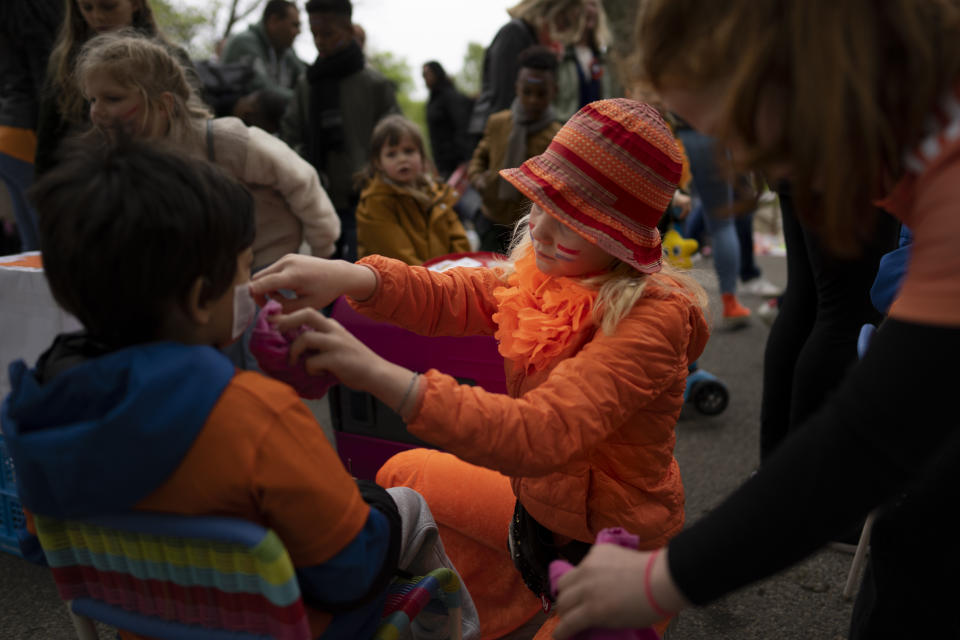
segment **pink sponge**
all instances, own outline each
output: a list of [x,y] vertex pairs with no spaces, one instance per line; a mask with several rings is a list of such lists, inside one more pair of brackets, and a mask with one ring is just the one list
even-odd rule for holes
[[302,398],[318,399],[323,397],[331,387],[340,382],[333,374],[311,375],[306,370],[304,361],[307,354],[303,354],[294,366],[289,363],[289,349],[292,342],[310,327],[302,326],[298,329],[282,333],[268,322],[269,316],[280,313],[282,308],[279,302],[270,299],[259,313],[250,339],[250,350],[256,358],[261,369],[267,374],[292,386]]
[[[637,630],[613,630],[593,629],[585,630],[573,636],[573,640],[659,640],[659,635],[651,628]],[[602,529],[595,540],[597,544],[605,543],[618,545],[636,550],[639,538],[620,527]],[[572,569],[573,565],[564,560],[555,560],[549,564],[549,574],[552,594],[556,599],[557,587],[560,577]]]

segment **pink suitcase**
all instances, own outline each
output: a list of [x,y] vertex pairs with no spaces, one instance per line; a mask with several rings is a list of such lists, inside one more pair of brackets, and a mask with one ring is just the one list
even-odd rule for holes
[[[386,323],[376,322],[354,311],[342,297],[334,303],[332,316],[377,354],[392,362],[419,372],[433,368],[455,377],[463,383],[477,385],[494,393],[506,393],[503,359],[492,336],[446,337],[425,337]],[[356,477],[372,479],[383,462],[397,452],[416,447],[429,445],[409,434],[398,414],[369,394],[359,392],[339,384],[330,391],[330,404],[340,457],[349,471]],[[495,258],[494,254],[477,253],[447,255],[429,262],[425,266],[450,266],[459,262],[487,264]]]

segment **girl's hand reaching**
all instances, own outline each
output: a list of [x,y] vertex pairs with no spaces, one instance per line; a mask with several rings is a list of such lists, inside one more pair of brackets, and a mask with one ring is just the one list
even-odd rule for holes
[[[560,620],[554,632],[554,639],[566,640],[582,630],[594,628],[621,629],[640,629],[645,628],[688,605],[670,577],[666,555],[663,551],[654,553],[627,549],[614,544],[596,544],[580,564],[559,579],[556,607]],[[653,606],[660,607],[659,613]]]
[[292,330],[305,325],[312,329],[300,335],[290,346],[290,363],[294,363],[304,354],[306,371],[314,376],[328,371],[335,375],[341,382],[354,389],[371,393],[406,418],[417,404],[419,389],[415,388],[412,371],[389,362],[372,351],[335,320],[324,316],[314,309],[301,309],[290,314],[273,316],[271,320],[280,332]]
[[[324,308],[340,296],[345,294],[360,300],[370,297],[376,289],[377,277],[372,269],[340,260],[330,260],[297,254],[289,254],[253,276],[250,287],[251,293],[259,305],[263,306],[268,298],[281,302],[284,314],[307,308]],[[282,290],[292,291],[297,297],[289,298],[276,292]]]

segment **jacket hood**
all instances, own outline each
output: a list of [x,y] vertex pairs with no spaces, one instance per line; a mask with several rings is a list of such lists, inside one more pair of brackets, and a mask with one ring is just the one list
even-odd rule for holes
[[32,370],[21,360],[11,363],[9,371],[12,389],[0,408],[0,422],[17,474],[22,504],[35,513],[63,517],[85,517],[130,509],[162,484],[177,467],[205,423],[210,412],[234,374],[234,367],[226,357],[209,346],[190,346],[177,343],[149,343],[99,355],[83,335],[60,336]]

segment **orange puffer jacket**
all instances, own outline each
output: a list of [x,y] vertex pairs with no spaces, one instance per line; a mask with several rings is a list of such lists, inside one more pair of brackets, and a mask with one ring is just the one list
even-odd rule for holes
[[[408,431],[472,463],[496,470],[510,477],[515,494],[535,519],[558,534],[590,543],[604,527],[621,526],[640,536],[642,549],[659,547],[682,529],[684,518],[684,493],[677,463],[673,456],[676,421],[680,412],[688,367],[702,352],[710,333],[701,309],[684,296],[653,281],[612,336],[596,330],[566,349],[548,368],[530,375],[506,361],[508,396],[460,384],[453,378],[432,369],[422,376],[424,392],[408,423]],[[360,261],[378,271],[380,282],[374,297],[353,306],[374,319],[385,320],[425,335],[492,335],[498,328],[491,318],[498,308],[492,290],[505,285],[494,270],[465,268],[436,273],[376,255]]]

